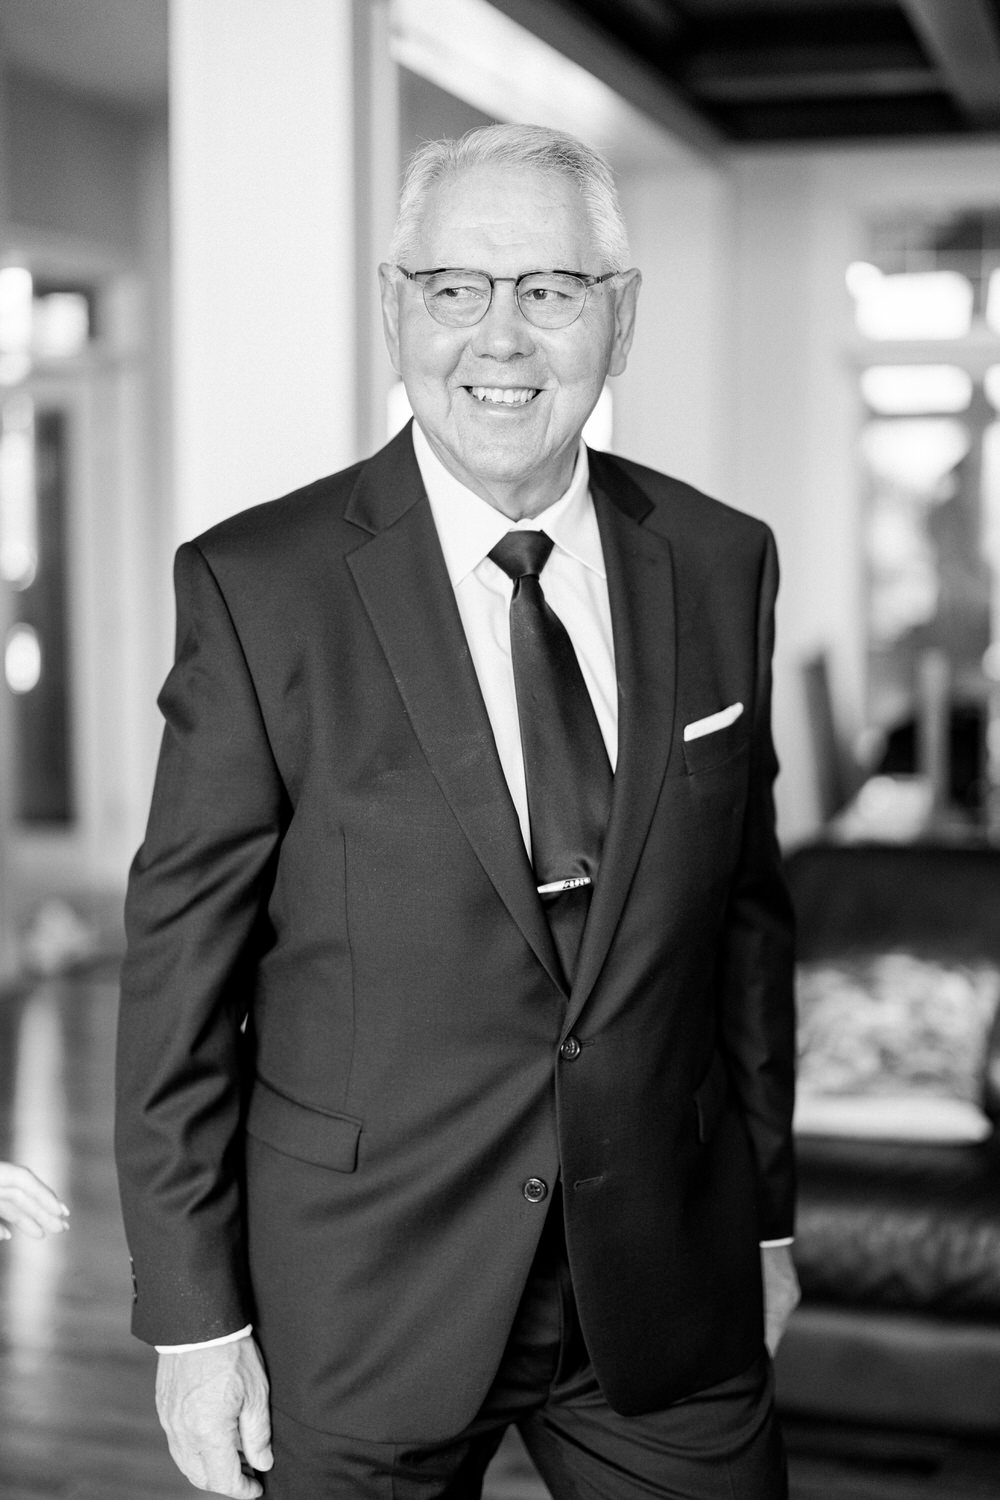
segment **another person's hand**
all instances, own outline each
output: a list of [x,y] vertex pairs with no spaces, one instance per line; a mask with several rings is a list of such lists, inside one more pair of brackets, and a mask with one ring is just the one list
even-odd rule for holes
[[790,1247],[784,1246],[768,1246],[761,1249],[765,1312],[765,1340],[769,1353],[774,1356],[791,1315],[801,1299],[800,1289]]
[[239,1500],[250,1500],[264,1493],[259,1481],[243,1472],[241,1453],[250,1467],[264,1472],[273,1466],[270,1444],[269,1388],[261,1356],[251,1336],[230,1343],[159,1355],[156,1385],[157,1409],[175,1464],[195,1487]]
[[0,1160],[0,1240],[10,1240],[13,1228],[37,1240],[69,1229],[69,1210],[48,1186],[37,1177],[29,1168]]

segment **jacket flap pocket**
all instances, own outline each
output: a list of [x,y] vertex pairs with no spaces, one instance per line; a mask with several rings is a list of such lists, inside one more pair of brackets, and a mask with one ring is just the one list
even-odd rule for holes
[[342,1172],[353,1172],[356,1167],[361,1121],[342,1114],[324,1112],[298,1103],[277,1092],[258,1079],[251,1097],[246,1126],[248,1133],[280,1152],[306,1162]]
[[715,1052],[708,1071],[695,1093],[694,1100],[697,1112],[699,1140],[704,1144],[711,1138],[726,1101],[729,1084],[726,1066],[720,1054]]

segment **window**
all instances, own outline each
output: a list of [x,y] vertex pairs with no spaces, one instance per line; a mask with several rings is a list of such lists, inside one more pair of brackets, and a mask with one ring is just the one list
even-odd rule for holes
[[57,403],[37,397],[35,370],[61,368],[87,352],[96,333],[94,288],[37,280],[25,266],[0,267],[0,576],[11,590],[10,620],[2,646],[3,673],[7,690],[13,763],[12,813],[20,825],[52,827],[72,823],[75,814],[73,793],[66,540],[69,450],[68,411]]
[[864,529],[870,720],[891,739],[908,742],[912,770],[921,711],[921,684],[944,675],[950,732],[950,792],[972,818],[983,812],[988,781],[986,724],[992,683],[1000,676],[1000,556],[1000,209],[966,211],[930,222],[922,215],[897,215],[871,225],[869,256],[846,273],[860,341],[859,397],[863,412],[860,446],[866,500]]

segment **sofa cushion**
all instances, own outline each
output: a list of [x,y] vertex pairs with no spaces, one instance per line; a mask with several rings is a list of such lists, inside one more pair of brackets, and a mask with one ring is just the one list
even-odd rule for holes
[[991,963],[955,963],[900,951],[802,963],[798,972],[799,1065],[796,1127],[800,1132],[920,1140],[974,1141],[984,1138],[992,1128],[982,1108],[988,1054],[1000,1000],[1000,971]]
[[800,1193],[795,1246],[796,1263],[806,1299],[835,1304],[920,1310],[948,1317],[983,1317],[1000,1323],[1000,1148],[995,1137],[979,1145],[945,1147],[897,1143],[824,1139],[816,1137],[799,1140]]
[[[847,1435],[841,1424],[848,1423],[868,1433],[881,1451],[898,1449],[900,1430],[918,1432],[930,1442],[937,1433],[950,1449],[952,1433],[981,1435],[995,1452],[1000,1429],[1000,1325],[975,1319],[931,1319],[919,1312],[854,1309],[805,1302],[795,1311],[774,1363],[781,1414],[820,1420],[841,1455]],[[923,1466],[898,1476],[899,1485],[862,1492],[900,1499],[917,1495],[971,1499],[973,1494],[955,1472],[956,1490],[943,1488],[940,1474],[934,1480]],[[982,1500],[996,1490],[979,1491]],[[861,1494],[852,1487],[847,1493],[858,1498]]]

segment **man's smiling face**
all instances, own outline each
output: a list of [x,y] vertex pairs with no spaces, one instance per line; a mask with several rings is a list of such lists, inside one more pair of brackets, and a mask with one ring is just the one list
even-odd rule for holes
[[[510,518],[535,515],[558,498],[570,481],[580,434],[608,376],[624,369],[632,332],[639,273],[628,273],[591,289],[580,317],[567,328],[538,329],[519,311],[511,282],[500,282],[485,318],[468,329],[441,326],[426,310],[420,288],[389,266],[380,267],[385,328],[393,364],[403,379],[413,411],[436,454],[452,474]],[[429,191],[408,271],[452,267],[487,271],[495,277],[516,277],[528,271],[560,269],[598,275],[603,271],[583,200],[570,178],[558,174],[481,165],[444,178]]]

